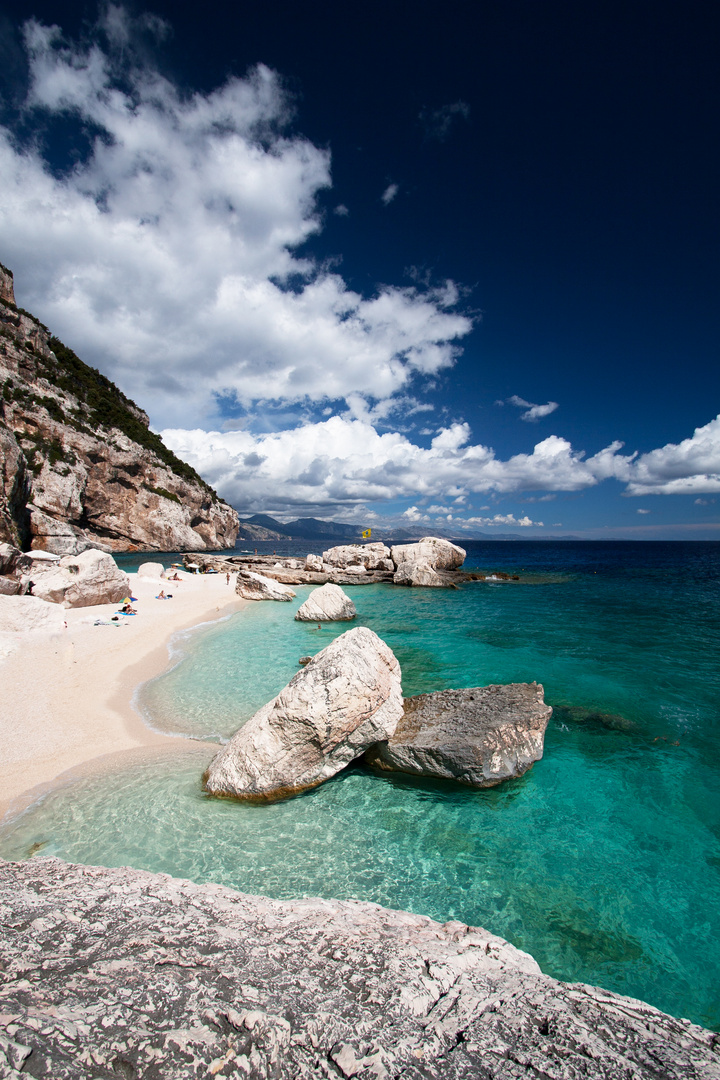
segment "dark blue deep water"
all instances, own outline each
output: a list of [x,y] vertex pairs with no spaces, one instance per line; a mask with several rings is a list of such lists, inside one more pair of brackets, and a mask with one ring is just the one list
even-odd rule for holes
[[[205,742],[183,741],[180,753],[149,755],[111,774],[90,775],[49,795],[0,833],[0,855],[19,859],[33,852],[112,866],[127,864],[281,897],[312,895],[364,898],[434,916],[482,925],[533,954],[545,971],[562,979],[596,983],[715,1028],[720,1023],[720,544],[707,543],[468,542],[468,566],[517,574],[517,583],[469,583],[458,591],[366,586],[351,590],[360,618],[387,641],[401,661],[405,694],[487,683],[538,680],[554,710],[542,761],[523,777],[482,793],[445,783],[383,778],[356,767],[314,791],[284,803],[258,807],[208,799],[200,790],[200,777],[212,751]],[[300,588],[294,604],[257,604],[231,618],[175,640],[172,670],[140,689],[137,705],[152,725],[196,739],[227,737],[297,671],[298,656],[317,651],[347,627],[317,629],[292,618],[309,589]],[[322,549],[301,543],[268,546],[280,554]]]

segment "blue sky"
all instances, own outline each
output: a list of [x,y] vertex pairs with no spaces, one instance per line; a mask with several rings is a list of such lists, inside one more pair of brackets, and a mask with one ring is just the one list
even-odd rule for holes
[[19,0],[0,18],[0,260],[15,270],[17,299],[146,408],[156,429],[240,510],[371,523],[383,519],[489,534],[720,538],[720,395],[718,280],[718,129],[720,14],[708,4],[523,2],[424,4],[203,4],[164,3],[101,6]]

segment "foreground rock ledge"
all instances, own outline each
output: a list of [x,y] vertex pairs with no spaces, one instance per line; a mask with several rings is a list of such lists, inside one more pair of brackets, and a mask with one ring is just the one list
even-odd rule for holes
[[313,899],[282,902],[133,870],[72,866],[51,858],[16,864],[0,862],[0,962],[0,1076],[71,1080],[118,1077],[157,1080],[231,1076],[251,1080],[340,1077],[463,1080],[515,1080],[540,1077],[562,1080],[716,1080],[720,1075],[719,1036],[685,1021],[672,1018],[643,1003],[582,984],[564,984],[542,974],[532,958],[483,930],[388,910],[369,903]]

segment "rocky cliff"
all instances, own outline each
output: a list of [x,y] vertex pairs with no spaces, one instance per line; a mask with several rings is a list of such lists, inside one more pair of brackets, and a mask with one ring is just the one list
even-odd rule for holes
[[245,1080],[350,1080],[469,1080],[719,1080],[718,1035],[638,1001],[582,984],[565,984],[542,974],[532,958],[491,933],[453,921],[442,925],[420,915],[390,911],[371,903],[315,899],[279,901],[133,870],[71,866],[50,858],[15,864],[0,862],[0,1077],[66,1080],[129,1078],[156,1080],[233,1076]]
[[176,457],[148,427],[148,417],[109,380],[83,362],[35,318],[15,305],[12,273],[0,264],[0,540],[26,548],[40,548],[60,554],[75,554],[91,545],[112,551],[225,549],[233,546],[238,530],[238,516],[187,464]]

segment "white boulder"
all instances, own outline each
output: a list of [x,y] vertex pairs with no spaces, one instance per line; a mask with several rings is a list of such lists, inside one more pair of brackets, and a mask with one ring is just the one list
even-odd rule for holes
[[319,572],[323,572],[323,562],[322,557],[315,554],[307,554],[305,561],[304,568],[306,571]]
[[339,585],[328,583],[311,592],[307,599],[298,610],[295,616],[295,620],[313,622],[350,620],[356,617],[357,612],[354,604]]
[[139,577],[143,578],[158,579],[164,579],[166,576],[164,565],[158,562],[152,562],[148,561],[139,565],[137,573]]
[[388,569],[393,569],[390,559],[390,549],[380,542],[375,542],[363,545],[344,545],[335,547],[323,552],[323,561],[330,566],[352,571],[352,567],[359,567],[365,570]]
[[425,559],[433,570],[451,570],[458,569],[463,563],[466,557],[466,551],[460,547],[446,540],[433,537],[426,537],[417,542],[404,545],[394,545],[391,550],[391,557],[396,567],[405,562],[417,562]]
[[14,546],[8,543],[2,543],[0,546],[0,574],[7,574],[13,571],[21,554],[20,550]]
[[75,556],[63,556],[52,569],[43,573],[33,587],[33,595],[41,599],[55,603],[61,603],[68,608],[90,606],[108,603],[116,603],[130,595],[130,584],[127,575],[120,570],[110,554],[94,549],[88,549]]
[[343,633],[299,671],[275,699],[261,708],[217,754],[204,778],[207,792],[258,801],[282,798],[317,785],[337,773],[376,742],[390,738],[403,712],[400,665],[388,646],[371,630],[361,626]]
[[431,587],[445,587],[446,583],[432,566],[428,560],[423,558],[416,561],[404,561],[399,564],[393,578],[394,584],[399,585]]
[[0,594],[0,633],[16,633],[31,630],[54,631],[62,628],[64,620],[56,604],[45,601],[34,596],[8,596]]
[[297,595],[289,586],[270,578],[252,571],[239,570],[237,574],[236,593],[244,599],[259,600],[290,601]]
[[18,595],[22,590],[21,582],[11,577],[0,576],[0,595],[11,596]]

